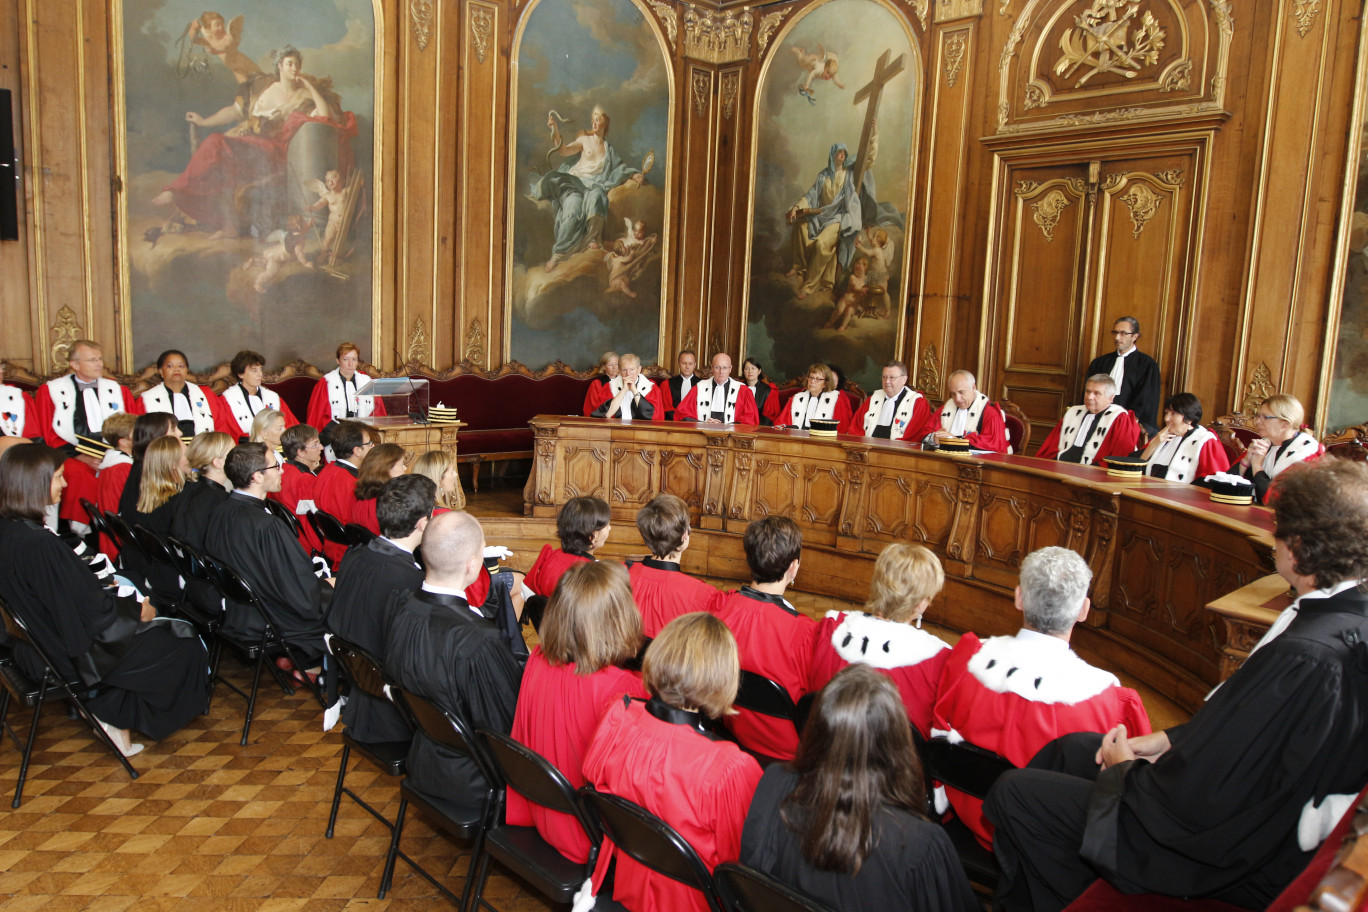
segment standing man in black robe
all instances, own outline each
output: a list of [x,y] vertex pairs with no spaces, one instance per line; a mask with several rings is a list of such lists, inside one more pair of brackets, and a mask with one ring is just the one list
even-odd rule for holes
[[1135,317],[1125,316],[1116,320],[1112,333],[1116,347],[1115,351],[1098,357],[1091,362],[1084,376],[1089,377],[1099,374],[1107,374],[1113,377],[1119,391],[1114,403],[1134,412],[1146,433],[1152,437],[1157,433],[1157,424],[1161,393],[1161,382],[1159,366],[1153,358],[1138,350],[1137,344],[1141,335],[1139,323]]
[[677,358],[678,373],[670,377],[665,383],[667,395],[665,419],[672,419],[675,410],[691,390],[696,381],[695,371],[697,366],[697,356],[693,350],[686,349],[679,352]]
[[1326,458],[1277,479],[1275,564],[1299,596],[1240,667],[1184,725],[1130,739],[1122,725],[1104,735],[1076,733],[1046,745],[1027,768],[1002,775],[988,797],[983,810],[996,825],[994,848],[1004,871],[997,898],[1002,909],[1062,910],[1100,875],[1124,892],[1214,898],[1248,908],[1264,909],[1303,869],[1368,778],[1368,532],[1368,465]]
[[[301,652],[311,671],[324,653],[322,614],[332,594],[332,580],[319,580],[314,573],[314,566],[286,522],[273,514],[265,504],[266,494],[281,490],[281,465],[278,455],[261,442],[236,445],[227,456],[224,470],[234,489],[211,514],[205,536],[206,551],[240,573],[264,603],[280,636]],[[227,606],[224,630],[243,638],[258,638],[264,624],[252,607],[230,602]]]
[[[472,728],[510,733],[522,670],[496,627],[470,606],[463,595],[482,568],[485,540],[478,520],[463,511],[440,514],[427,525],[421,546],[427,573],[421,589],[392,601],[387,612],[386,665],[401,687],[463,717]],[[467,806],[478,805],[488,785],[472,760],[442,746],[420,732],[415,735],[407,760],[408,778],[418,790]]]
[[[414,557],[435,506],[436,485],[423,475],[407,474],[388,480],[377,498],[376,512],[381,534],[364,546],[349,550],[342,561],[326,623],[330,631],[366,651],[385,665],[385,609],[396,592],[419,589],[425,574]],[[354,688],[342,712],[342,719],[355,739],[365,742],[386,742],[409,741],[413,733],[395,706]]]

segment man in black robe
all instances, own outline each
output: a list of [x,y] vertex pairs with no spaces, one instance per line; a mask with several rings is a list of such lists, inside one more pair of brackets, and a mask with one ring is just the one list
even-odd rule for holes
[[[384,611],[395,592],[418,589],[425,575],[414,556],[435,506],[436,485],[423,475],[403,475],[387,481],[377,499],[376,512],[381,534],[365,546],[348,550],[339,568],[334,595],[326,619],[328,630],[366,651],[383,664],[385,660]],[[371,697],[358,689],[353,689],[342,711],[342,719],[355,739],[365,742],[409,741],[413,732],[393,704]]]
[[[224,470],[235,490],[211,513],[205,535],[205,551],[237,571],[261,598],[277,631],[311,663],[324,653],[322,614],[332,593],[331,580],[317,579],[313,565],[289,526],[266,507],[265,495],[281,488],[281,464],[276,453],[260,442],[237,445],[228,453]],[[224,630],[240,638],[260,637],[264,620],[248,605],[228,603]]]
[[[478,520],[463,511],[440,514],[427,525],[421,546],[427,574],[420,590],[393,599],[387,611],[386,657],[388,669],[402,688],[461,716],[471,728],[510,733],[522,671],[494,625],[468,605],[463,593],[481,570],[485,542]],[[488,785],[472,759],[441,746],[420,731],[414,738],[407,760],[408,779],[418,790],[467,806],[478,805]]]
[[1275,564],[1299,596],[1242,665],[1183,726],[1128,739],[1123,725],[1104,735],[1078,733],[1048,744],[1026,769],[1004,774],[986,799],[985,813],[996,825],[994,848],[1004,871],[997,898],[1003,909],[1062,910],[1100,875],[1124,892],[1214,898],[1249,908],[1264,908],[1299,874],[1368,778],[1368,532],[1368,465],[1327,458],[1280,478],[1275,506]]
[[1133,411],[1147,434],[1153,437],[1157,432],[1157,424],[1161,393],[1160,367],[1153,358],[1137,349],[1137,344],[1141,334],[1138,320],[1130,315],[1116,320],[1112,333],[1117,350],[1100,356],[1091,362],[1084,376],[1089,377],[1099,374],[1108,374],[1115,380],[1119,391],[1114,401],[1124,408]]
[[697,356],[693,350],[686,349],[679,352],[677,357],[678,373],[670,377],[665,383],[668,392],[666,413],[664,417],[668,419],[673,418],[674,411],[688,394],[697,380],[695,373],[697,365]]

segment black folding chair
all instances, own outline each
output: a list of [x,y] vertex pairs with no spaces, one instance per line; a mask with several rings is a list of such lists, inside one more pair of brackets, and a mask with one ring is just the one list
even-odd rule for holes
[[[78,715],[87,722],[98,740],[110,750],[133,779],[139,778],[137,772],[85,704],[81,694],[89,694],[92,690],[77,679],[68,680],[59,670],[47,651],[31,636],[27,624],[1,599],[0,612],[6,631],[13,640],[28,647],[45,667],[40,681],[31,680],[14,661],[0,664],[0,683],[4,684],[0,697],[0,729],[8,731],[22,752],[22,760],[11,808],[19,809],[43,705],[50,700],[65,699],[74,707]],[[33,710],[27,740],[22,745],[7,719],[11,701]]]
[[282,520],[291,528],[292,534],[299,538],[303,536],[303,528],[296,514],[286,506],[268,497],[264,502],[271,513]]
[[[934,780],[979,799],[984,799],[1000,775],[1015,768],[1011,762],[992,752],[966,742],[954,743],[944,738],[933,738],[925,742],[924,754],[927,780]],[[969,879],[977,892],[990,895],[995,893],[1001,870],[993,853],[979,844],[972,831],[956,818],[944,823],[944,827],[954,846]]]
[[137,524],[131,531],[142,552],[149,556],[148,581],[153,590],[150,594],[158,611],[175,611],[185,597],[183,583],[172,581],[176,578],[189,579],[179,574],[179,568],[166,540],[161,535]]
[[106,526],[119,549],[120,555],[120,565],[127,569],[127,555],[130,551],[136,559],[141,559],[144,567],[150,562],[151,558],[134,536],[129,526],[116,512],[106,511],[103,515]]
[[[757,673],[742,670],[735,706],[763,715],[791,721],[800,737],[811,700],[807,700],[803,710],[791,698],[786,689],[778,683]],[[743,747],[764,766],[779,760]]]
[[[421,791],[406,778],[400,785],[400,805],[381,883],[381,893],[387,892],[391,885],[396,858],[403,858],[412,868],[435,886],[461,910],[465,910],[472,891],[475,860],[481,855],[485,834],[491,823],[496,806],[495,795],[501,785],[469,726],[460,715],[406,690],[392,688],[391,693],[395,703],[408,713],[416,728],[437,743],[471,758],[489,785],[478,807],[461,805],[440,796]],[[399,849],[409,805],[415,806],[432,824],[458,840],[473,841],[470,866],[467,870],[466,884],[459,899]]]
[[346,547],[350,547],[353,543],[346,531],[343,522],[326,511],[320,509],[316,509],[306,515],[308,520],[321,540]]
[[634,860],[656,872],[700,891],[712,912],[722,912],[722,906],[709,872],[695,849],[669,825],[646,809],[624,798],[595,790],[591,785],[580,789],[580,795],[605,834],[619,850]]
[[344,525],[344,531],[352,546],[364,546],[378,536],[373,532],[359,523],[349,522]]
[[[186,597],[174,610],[181,617],[191,622],[208,645],[210,674],[205,714],[209,713],[215,685],[220,682],[242,694],[232,683],[221,678],[218,671],[222,653],[223,640],[219,635],[223,625],[225,614],[221,606],[221,598],[217,577],[210,569],[207,558],[191,546],[169,534],[165,539],[168,552],[172,558],[179,574],[186,582]],[[219,602],[218,607],[206,607],[210,601]]]
[[90,527],[96,535],[103,535],[111,539],[115,538],[104,519],[104,512],[87,498],[81,498],[79,502],[81,506],[87,513],[90,519]]
[[762,871],[737,863],[722,863],[714,870],[713,880],[724,907],[729,912],[835,912],[831,908],[792,888]]
[[496,822],[485,834],[482,854],[475,862],[472,908],[495,908],[483,898],[483,890],[489,873],[490,859],[496,859],[554,903],[570,903],[583,883],[592,873],[600,851],[601,834],[594,820],[585,810],[573,786],[561,771],[539,754],[504,734],[482,729],[478,734],[483,739],[489,760],[507,786],[535,804],[570,816],[580,824],[591,848],[587,863],[577,865],[544,840],[535,827],[500,823],[507,792],[498,792],[499,809],[491,817]]

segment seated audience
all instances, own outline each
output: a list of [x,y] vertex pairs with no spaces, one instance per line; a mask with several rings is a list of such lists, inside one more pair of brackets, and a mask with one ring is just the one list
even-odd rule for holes
[[[157,613],[150,600],[120,597],[116,587],[104,588],[84,562],[43,524],[45,508],[60,501],[64,485],[63,454],[39,444],[22,444],[8,448],[0,459],[0,562],[8,571],[0,574],[0,598],[27,622],[31,634],[58,665],[57,672],[69,680],[76,677],[93,692],[85,703],[126,757],[143,749],[131,741],[131,728],[159,741],[193,720],[206,707],[208,656],[193,627],[182,622],[156,621]],[[29,649],[16,644],[14,660],[28,676],[40,680],[45,669]]]
[[455,457],[449,452],[439,449],[423,452],[415,460],[410,472],[431,479],[436,486],[436,509],[438,513],[462,509],[464,505],[464,498],[461,486]]
[[[415,556],[434,507],[435,487],[426,477],[411,475],[388,480],[375,501],[380,535],[362,547],[350,549],[340,564],[334,592],[325,622],[330,631],[368,652],[383,664],[385,660],[385,612],[391,598],[401,592],[420,589],[425,575]],[[363,742],[409,741],[413,732],[393,704],[375,699],[354,687],[341,714],[352,736]]]
[[740,862],[770,875],[835,910],[942,910],[946,912],[976,912],[979,908],[954,847],[943,829],[925,818],[925,785],[922,769],[897,689],[885,677],[859,664],[840,671],[818,695],[793,764],[770,765],[758,785],[742,834]]
[[775,386],[766,377],[761,364],[754,357],[747,357],[743,363],[742,376],[755,401],[761,426],[773,426],[780,416],[781,407]]
[[589,417],[602,399],[602,388],[613,380],[618,378],[620,370],[620,362],[618,354],[612,351],[603,353],[597,366],[598,374],[591,379],[583,405],[583,415]]
[[[748,525],[742,541],[753,582],[734,591],[718,595],[713,610],[735,635],[742,668],[781,684],[795,703],[806,690],[817,627],[808,616],[801,614],[782,596],[799,571],[802,537],[797,523],[787,517],[769,516]],[[782,760],[793,759],[799,738],[792,722],[740,708],[728,725],[743,746],[758,753]]]
[[[283,458],[281,490],[267,495],[301,518],[315,509],[314,499],[316,495],[317,471],[322,462],[323,447],[317,430],[310,424],[299,424],[284,430],[280,439],[281,454]],[[323,544],[309,523],[301,520],[300,543],[311,553],[321,553]]]
[[179,438],[179,429],[173,414],[166,412],[155,412],[139,415],[135,420],[132,437],[131,455],[132,461],[118,504],[117,512],[131,527],[139,521],[137,504],[141,495],[141,483],[144,456],[149,445],[156,439],[174,436]]
[[262,387],[265,358],[253,351],[244,350],[237,353],[230,363],[230,369],[236,382],[219,395],[216,429],[229,435],[239,442],[246,442],[251,433],[253,418],[264,409],[272,409],[283,414],[287,428],[299,422],[277,393]]
[[1005,774],[989,794],[984,813],[996,824],[995,849],[1004,869],[998,898],[1006,910],[1061,910],[1101,875],[1123,892],[1218,899],[1249,909],[1264,909],[1302,870],[1368,779],[1368,508],[1368,465],[1328,458],[1278,477],[1273,502],[1276,568],[1298,596],[1243,664],[1184,725],[1146,735],[1120,725],[1103,735],[1073,734],[1046,747],[1028,769]]
[[405,474],[407,470],[405,450],[400,446],[392,443],[381,443],[366,454],[360,466],[354,490],[355,503],[349,516],[338,518],[345,522],[351,522],[361,525],[376,534],[380,534],[376,513],[376,499],[388,480]]
[[618,360],[621,366],[619,375],[600,386],[596,396],[597,400],[590,412],[590,416],[626,419],[663,420],[665,411],[663,395],[658,387],[640,373],[641,367],[640,358],[634,354],[625,354]]
[[42,433],[36,422],[36,411],[29,395],[21,389],[3,382],[7,364],[4,360],[0,360],[0,437],[33,438],[39,437]]
[[187,448],[187,464],[193,476],[187,483],[172,519],[171,534],[199,551],[203,552],[205,535],[212,512],[228,495],[233,487],[224,470],[227,456],[234,446],[232,438],[220,431],[196,435]]
[[[641,623],[622,566],[606,562],[578,563],[564,573],[550,600],[539,631],[540,645],[533,650],[524,669],[511,736],[549,760],[577,789],[585,783],[583,768],[585,752],[606,709],[626,696],[646,698],[639,675],[619,667],[636,656],[642,645]],[[507,823],[518,826],[534,825],[543,838],[568,858],[583,865],[589,857],[590,845],[579,824],[565,815],[536,805],[510,788],[507,798]]]
[[947,381],[947,399],[940,412],[935,436],[940,439],[953,437],[967,439],[971,448],[999,453],[1007,453],[1010,447],[1002,409],[989,401],[986,395],[977,391],[975,375],[963,369],[951,373]]
[[713,357],[711,368],[711,377],[694,383],[689,392],[675,408],[674,421],[698,421],[715,424],[722,423],[759,424],[759,417],[754,398],[746,384],[730,378],[733,362],[728,354],[720,352]]
[[322,432],[326,429],[330,433],[334,422],[386,414],[383,400],[378,397],[358,395],[358,391],[371,381],[371,377],[357,370],[360,360],[360,348],[352,342],[342,342],[336,350],[337,368],[329,372],[314,386],[306,414],[307,423]]
[[806,389],[790,398],[781,426],[809,430],[813,419],[836,420],[842,428],[851,418],[850,406],[837,387],[835,375],[827,365],[817,362],[808,368]]
[[[742,826],[762,771],[756,761],[729,741],[719,740],[705,727],[704,718],[716,720],[730,713],[737,692],[739,669],[735,640],[724,625],[707,613],[693,613],[673,620],[645,651],[642,679],[649,701],[621,699],[610,704],[589,745],[584,762],[584,780],[598,790],[632,800],[667,822],[695,849],[709,870],[739,857]],[[706,912],[708,905],[700,892],[642,866],[622,853],[606,838],[592,879],[595,891],[601,889],[610,866],[617,861],[612,898],[635,912]]]
[[557,518],[557,533],[561,546],[558,550],[549,544],[544,545],[526,576],[524,584],[531,594],[550,597],[563,572],[577,562],[594,560],[591,554],[606,542],[611,531],[610,512],[607,503],[597,497],[582,496],[570,499],[562,506]]
[[1273,480],[1288,467],[1296,463],[1316,458],[1324,453],[1324,448],[1312,435],[1301,429],[1304,418],[1303,406],[1295,397],[1280,393],[1266,399],[1259,405],[1255,421],[1261,438],[1251,443],[1234,471],[1254,482],[1257,502],[1263,503]]
[[657,495],[637,513],[636,526],[653,557],[629,562],[632,593],[641,616],[644,636],[653,639],[668,622],[683,614],[707,610],[719,593],[715,588],[681,572],[680,560],[690,541],[689,513],[685,502],[672,494]]
[[1200,401],[1192,393],[1182,392],[1172,396],[1165,402],[1163,415],[1164,425],[1150,441],[1141,454],[1147,461],[1145,475],[1181,483],[1200,483],[1209,475],[1226,472],[1229,467],[1229,459],[1218,437],[1200,424],[1203,412]]
[[695,374],[697,363],[696,353],[691,349],[680,350],[677,356],[677,373],[660,384],[666,401],[667,417],[673,420],[675,411],[687,396],[698,379]]
[[[144,457],[140,492],[136,507],[136,524],[162,537],[171,534],[173,519],[179,509],[188,467],[185,445],[179,436],[164,436],[152,441],[147,447]],[[177,570],[153,559],[138,567],[143,562],[131,551],[125,557],[125,570],[139,572],[151,587],[154,600],[158,606],[174,606],[182,601],[182,584]]]
[[1086,465],[1099,465],[1104,458],[1128,456],[1136,450],[1142,431],[1133,413],[1113,403],[1116,395],[1116,382],[1108,374],[1097,374],[1088,378],[1085,384],[1084,404],[1069,408],[1038,450],[1036,457]]
[[[342,421],[334,425],[330,445],[336,459],[322,468],[317,477],[314,501],[316,508],[325,511],[342,523],[349,522],[356,502],[355,489],[361,463],[366,455],[377,443],[375,436],[368,427],[358,422]],[[341,558],[346,549],[345,545],[328,542],[324,544],[324,554],[334,565]]]
[[885,547],[876,561],[870,585],[870,595],[862,611],[832,612],[818,624],[807,685],[809,691],[818,691],[838,672],[849,664],[866,664],[888,675],[898,687],[908,717],[920,738],[930,738],[933,708],[943,667],[950,654],[950,648],[942,639],[920,629],[923,614],[944,584],[944,572],[937,557],[923,546],[897,541]]
[[850,418],[842,431],[847,434],[882,439],[920,441],[937,427],[936,418],[924,396],[907,386],[909,372],[902,361],[890,361],[881,372],[881,389],[872,394]]
[[[391,601],[386,613],[385,667],[403,689],[417,694],[462,717],[471,728],[510,732],[522,670],[495,627],[470,607],[463,594],[481,570],[484,538],[478,521],[465,512],[450,512],[434,518],[425,529],[421,547],[427,574],[421,588]],[[479,805],[488,786],[477,765],[466,755],[450,750],[419,731],[415,736],[407,758],[408,781],[418,790],[468,807]]]
[[[1080,731],[1106,731],[1121,723],[1131,732],[1148,732],[1151,725],[1138,693],[1122,686],[1113,674],[1087,664],[1069,646],[1072,628],[1087,617],[1091,602],[1086,594],[1093,574],[1080,555],[1062,547],[1048,547],[1033,552],[1022,561],[1015,602],[1025,624],[1015,636],[1000,636],[981,641],[973,632],[966,632],[955,646],[942,673],[934,715],[933,735],[970,743],[1004,757],[1015,766],[1024,767],[1041,747],[1060,735]],[[947,787],[946,793],[953,811],[987,848],[991,845],[992,825],[983,817],[981,800]]]
[[257,413],[253,419],[249,438],[251,442],[263,442],[271,449],[279,453],[281,449],[281,439],[286,428],[283,415],[279,412],[272,409],[266,409]]
[[167,350],[158,357],[157,366],[162,382],[142,393],[138,398],[143,412],[166,412],[174,414],[181,437],[192,437],[199,433],[213,431],[216,426],[215,404],[218,400],[209,388],[188,382],[188,358],[178,350]]
[[[237,571],[260,597],[277,632],[301,653],[312,674],[324,651],[322,618],[332,592],[331,581],[316,578],[314,567],[289,526],[261,503],[269,492],[278,491],[282,480],[279,457],[262,443],[246,443],[232,448],[225,462],[225,472],[234,489],[211,513],[205,535],[205,551]],[[264,621],[251,606],[229,602],[223,629],[240,638],[255,639],[261,635]]]

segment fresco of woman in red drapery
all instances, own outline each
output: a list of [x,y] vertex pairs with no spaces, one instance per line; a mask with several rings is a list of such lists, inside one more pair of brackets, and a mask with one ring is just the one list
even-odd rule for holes
[[[302,54],[290,45],[272,53],[276,74],[255,76],[240,85],[237,100],[207,118],[188,111],[185,120],[199,128],[210,129],[232,125],[226,132],[210,132],[195,148],[185,171],[152,200],[158,206],[174,205],[202,226],[214,229],[212,239],[233,238],[255,229],[260,236],[283,224],[290,213],[289,142],[308,124],[322,124],[335,131],[337,170],[345,176],[353,167],[351,140],[358,132],[354,113],[342,111],[340,97],[332,90],[331,79],[318,79],[302,73]],[[299,175],[294,184],[314,175]]]

